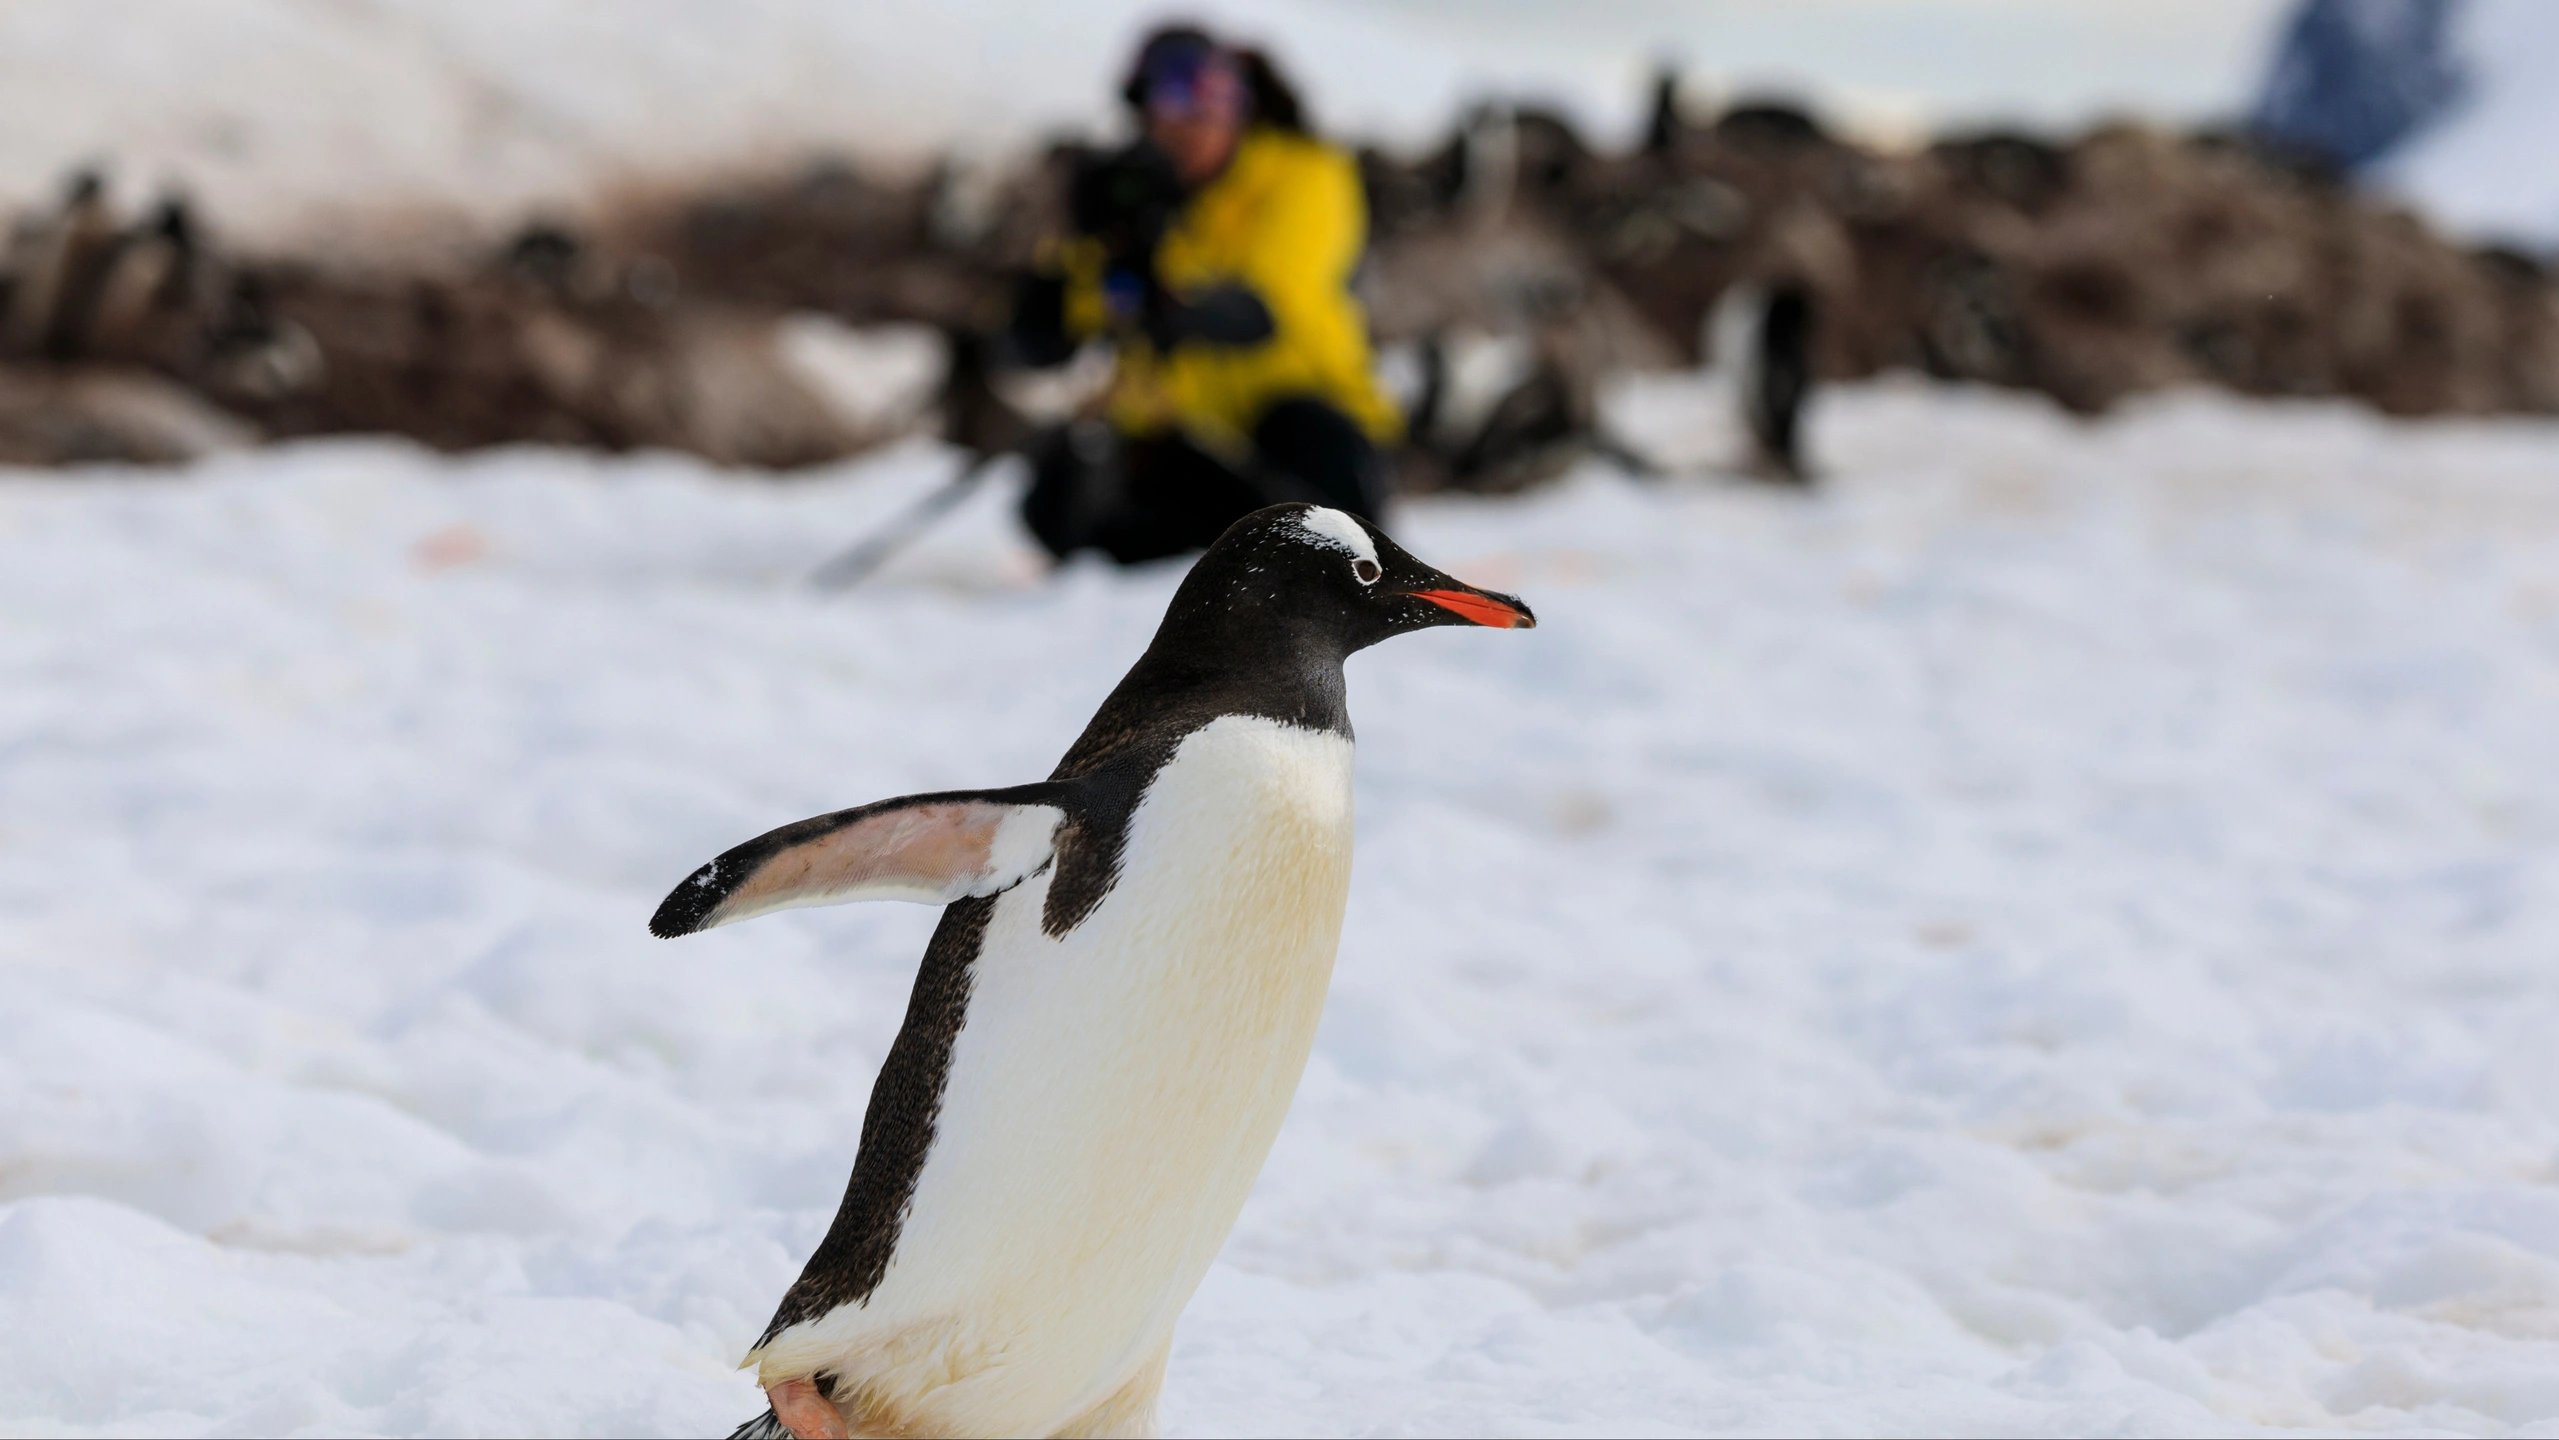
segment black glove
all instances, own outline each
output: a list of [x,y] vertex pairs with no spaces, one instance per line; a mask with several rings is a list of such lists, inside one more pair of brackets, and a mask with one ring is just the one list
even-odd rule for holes
[[1229,282],[1178,293],[1158,284],[1148,287],[1143,312],[1143,328],[1157,351],[1167,352],[1184,343],[1237,347],[1261,344],[1275,334],[1275,323],[1267,306],[1253,290],[1239,283]]

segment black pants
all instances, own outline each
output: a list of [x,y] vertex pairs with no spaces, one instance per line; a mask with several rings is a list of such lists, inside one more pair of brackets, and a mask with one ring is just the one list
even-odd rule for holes
[[1102,550],[1121,564],[1134,564],[1205,548],[1236,520],[1268,504],[1300,500],[1331,506],[1374,520],[1382,506],[1382,467],[1376,449],[1355,423],[1332,405],[1310,398],[1292,398],[1273,405],[1253,429],[1253,461],[1239,471],[1176,434],[1124,437],[1097,426],[1063,428],[1043,436],[1033,449],[1034,483],[1022,507],[1024,521],[1044,546],[1061,558],[1085,547]]

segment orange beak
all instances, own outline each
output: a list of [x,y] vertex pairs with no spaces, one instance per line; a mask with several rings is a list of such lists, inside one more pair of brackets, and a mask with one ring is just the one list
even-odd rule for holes
[[1503,597],[1470,590],[1440,589],[1410,592],[1417,598],[1430,602],[1475,624],[1495,628],[1534,628],[1536,622],[1532,613],[1523,605]]

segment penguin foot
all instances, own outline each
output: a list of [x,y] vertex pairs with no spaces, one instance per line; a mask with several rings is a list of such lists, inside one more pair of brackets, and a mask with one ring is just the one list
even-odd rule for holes
[[847,1440],[849,1433],[841,1414],[811,1378],[798,1378],[770,1387],[767,1392],[775,1416],[796,1440]]

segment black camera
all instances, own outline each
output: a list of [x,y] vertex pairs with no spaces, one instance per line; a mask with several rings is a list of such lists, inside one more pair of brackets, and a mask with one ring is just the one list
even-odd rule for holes
[[1152,143],[1141,140],[1121,149],[1086,158],[1078,167],[1069,194],[1070,222],[1076,232],[1101,242],[1109,268],[1151,275],[1154,253],[1185,201],[1185,191],[1168,156]]

